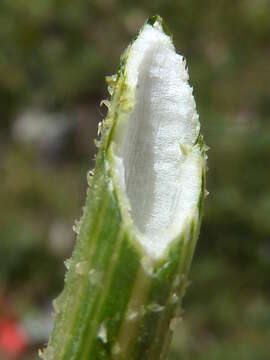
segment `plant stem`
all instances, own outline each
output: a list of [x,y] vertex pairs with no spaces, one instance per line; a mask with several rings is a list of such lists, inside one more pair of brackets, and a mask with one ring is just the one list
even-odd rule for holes
[[[47,360],[82,360],[86,359],[153,360],[167,358],[170,339],[177,320],[180,315],[180,304],[188,282],[188,273],[200,227],[205,186],[205,149],[201,136],[194,145],[200,152],[199,174],[200,190],[196,207],[190,213],[180,232],[169,244],[160,257],[151,256],[140,243],[128,210],[124,203],[120,188],[117,184],[116,168],[111,145],[117,134],[115,129],[121,117],[128,118],[132,107],[127,101],[128,95],[125,73],[127,60],[129,55],[128,50],[124,56],[117,76],[110,79],[109,90],[112,94],[106,121],[102,124],[101,137],[94,175],[89,180],[89,188],[82,218],[76,226],[77,240],[71,259],[66,262],[68,269],[65,279],[65,286],[63,292],[54,302],[55,314],[54,327],[48,346],[41,356]],[[161,25],[161,19],[156,19]]]

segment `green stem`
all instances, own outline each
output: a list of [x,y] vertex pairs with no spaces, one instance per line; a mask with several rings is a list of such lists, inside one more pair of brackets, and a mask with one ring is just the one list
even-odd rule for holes
[[[114,87],[106,121],[103,125],[101,143],[97,157],[94,175],[90,182],[84,212],[77,229],[78,234],[76,244],[71,258],[67,263],[68,267],[63,293],[54,301],[55,313],[54,327],[48,346],[41,356],[47,360],[81,360],[88,359],[147,360],[166,359],[171,336],[175,325],[178,311],[187,283],[189,269],[198,235],[201,219],[201,195],[196,208],[185,224],[180,234],[170,243],[162,256],[158,258],[151,257],[140,244],[130,223],[126,221],[127,211],[123,206],[120,192],[115,183],[115,177],[110,145],[114,136],[114,130],[120,116],[128,116],[128,106],[123,99],[126,94],[126,83],[123,74],[124,60]],[[205,165],[202,161],[201,174],[202,194],[204,194]],[[205,155],[203,145],[201,145],[202,159]]]

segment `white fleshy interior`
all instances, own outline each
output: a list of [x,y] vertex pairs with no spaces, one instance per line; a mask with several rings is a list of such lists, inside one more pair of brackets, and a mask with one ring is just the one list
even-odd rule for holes
[[148,252],[155,257],[161,256],[169,243],[178,235],[191,212],[197,204],[201,188],[201,158],[198,146],[194,146],[199,133],[199,122],[192,90],[188,83],[188,76],[184,58],[176,53],[170,38],[163,32],[158,22],[153,26],[146,24],[131,48],[126,67],[127,80],[128,87],[134,94],[134,105],[127,124],[119,124],[119,133],[124,129],[123,143],[115,144],[115,162],[116,172],[122,191],[126,195],[132,220],[137,229],[139,240]]

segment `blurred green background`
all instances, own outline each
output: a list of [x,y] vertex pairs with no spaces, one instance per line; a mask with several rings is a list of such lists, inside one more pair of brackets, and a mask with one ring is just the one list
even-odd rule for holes
[[173,34],[176,50],[186,56],[205,140],[210,147],[209,156],[208,189],[210,194],[205,204],[205,216],[191,272],[191,283],[183,304],[184,316],[175,333],[170,359],[201,360],[268,360],[270,351],[270,104],[270,0],[204,0],[166,0],[133,1],[125,0],[0,0],[0,172],[1,176],[0,199],[0,359],[37,359],[36,350],[46,341],[51,325],[51,301],[62,289],[65,268],[63,262],[70,254],[75,237],[71,229],[75,218],[80,217],[86,190],[86,172],[93,164],[97,123],[106,115],[106,109],[99,106],[100,101],[107,97],[104,76],[116,72],[121,53],[149,15],[159,13]]

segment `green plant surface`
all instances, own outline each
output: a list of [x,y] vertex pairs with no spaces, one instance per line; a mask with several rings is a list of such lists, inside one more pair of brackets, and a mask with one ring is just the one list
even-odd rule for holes
[[[40,356],[47,360],[55,359],[122,359],[143,360],[166,359],[168,355],[170,340],[177,321],[180,316],[180,306],[188,281],[188,273],[200,227],[202,212],[202,203],[205,192],[205,170],[206,148],[200,134],[194,147],[199,154],[198,169],[200,188],[197,203],[184,224],[180,233],[170,243],[160,257],[156,258],[147,253],[138,240],[124,203],[123,195],[117,186],[116,173],[111,143],[114,141],[116,127],[132,108],[131,93],[126,84],[126,62],[129,56],[130,47],[123,55],[117,77],[108,78],[111,101],[106,103],[109,109],[107,117],[100,127],[101,138],[98,142],[99,149],[94,173],[90,172],[88,178],[89,185],[86,203],[81,220],[75,223],[74,230],[78,234],[75,247],[71,259],[66,261],[67,271],[64,290],[54,302],[55,313],[54,328],[48,346]],[[156,20],[161,25],[159,16]]]

